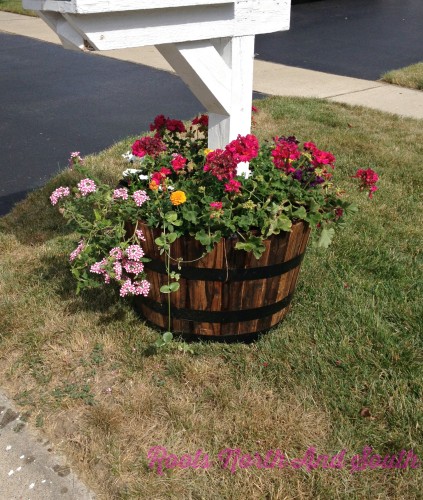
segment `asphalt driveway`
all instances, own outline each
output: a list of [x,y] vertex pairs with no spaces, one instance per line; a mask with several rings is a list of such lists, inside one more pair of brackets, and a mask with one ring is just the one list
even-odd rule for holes
[[82,52],[68,51],[59,46],[24,37],[0,33],[0,215],[7,213],[15,202],[25,197],[27,191],[44,184],[52,175],[65,167],[71,151],[80,151],[84,155],[102,150],[125,137],[138,134],[146,130],[155,116],[161,113],[180,119],[188,119],[204,109],[179,78],[170,74],[143,66]]
[[290,31],[257,36],[256,41],[257,58],[282,64],[334,74],[372,80],[378,79],[385,72],[423,61],[423,0],[321,0],[292,6]]

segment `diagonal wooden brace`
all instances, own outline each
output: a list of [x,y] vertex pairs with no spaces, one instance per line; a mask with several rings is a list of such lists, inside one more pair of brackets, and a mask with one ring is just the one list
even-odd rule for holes
[[209,148],[213,149],[222,148],[239,134],[244,135],[250,133],[253,83],[254,35],[225,38],[158,45],[156,47],[209,112]]

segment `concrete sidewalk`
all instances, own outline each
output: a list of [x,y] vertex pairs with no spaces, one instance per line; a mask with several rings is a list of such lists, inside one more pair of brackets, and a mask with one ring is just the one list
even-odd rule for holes
[[55,454],[51,444],[36,434],[26,426],[24,419],[8,399],[0,393],[0,500],[61,500],[92,500],[96,497],[89,491],[73,473],[64,458]]
[[[408,117],[423,119],[423,92],[404,88],[379,82],[340,76],[314,71],[261,61],[256,59],[254,71],[254,90],[269,95],[311,97],[316,97],[349,104],[363,106]],[[41,19],[3,12],[0,12],[0,31],[34,38],[51,43],[60,44],[59,38]],[[105,56],[148,66],[166,71],[173,72],[171,68],[154,47],[143,47],[141,48],[94,52],[90,54]]]

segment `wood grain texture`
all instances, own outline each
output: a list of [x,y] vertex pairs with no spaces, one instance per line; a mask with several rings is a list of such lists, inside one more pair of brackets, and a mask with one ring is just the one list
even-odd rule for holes
[[[214,280],[199,280],[180,278],[180,290],[170,294],[171,306],[175,310],[226,312],[240,312],[272,305],[284,299],[294,292],[300,268],[300,263],[288,272],[268,278],[239,281],[229,279],[224,281]],[[250,253],[234,249],[238,238],[223,238],[208,255],[203,255],[203,247],[191,237],[182,237],[172,245],[171,256],[176,259],[182,258],[181,268],[196,268],[232,270],[259,268],[280,264],[303,254],[306,248],[310,232],[309,226],[301,222],[294,224],[291,232],[272,236],[265,242],[266,250],[258,260]],[[281,310],[252,320],[235,320],[229,323],[211,322],[171,317],[171,327],[173,332],[207,337],[222,338],[229,336],[241,336],[266,330],[276,325],[285,317],[289,310],[289,305]],[[147,320],[161,328],[168,328],[167,311],[160,313],[154,311],[147,305],[144,297],[135,297],[135,306]],[[165,274],[149,270],[147,274],[151,284],[151,291],[148,298],[160,304],[167,304],[168,295],[159,292],[160,286],[168,282]],[[144,225],[139,224],[146,237],[146,241],[143,245],[147,257],[164,261],[164,255],[160,255],[154,240],[160,233],[159,229],[152,230]]]

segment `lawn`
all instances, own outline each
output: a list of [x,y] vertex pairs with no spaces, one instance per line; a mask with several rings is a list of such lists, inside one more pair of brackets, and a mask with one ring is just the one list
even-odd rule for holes
[[400,86],[418,90],[423,90],[423,62],[422,62],[403,68],[385,73],[381,78],[384,82],[395,84]]
[[[4,388],[54,444],[66,454],[70,464],[102,499],[186,498],[199,499],[374,498],[419,498],[423,476],[421,468],[351,470],[352,457],[368,446],[383,457],[411,449],[423,460],[422,349],[422,166],[423,122],[316,99],[271,98],[260,101],[255,131],[261,139],[294,134],[302,141],[310,140],[337,156],[337,175],[346,189],[356,168],[373,168],[380,176],[380,188],[371,200],[354,191],[348,196],[362,207],[328,250],[308,248],[291,312],[279,326],[252,344],[191,343],[193,353],[180,351],[176,342],[158,351],[151,347],[159,335],[135,315],[130,303],[119,299],[115,289],[77,294],[68,267],[68,256],[78,240],[48,201],[49,193],[58,186],[76,182],[75,173],[66,170],[30,196],[0,221],[0,378]],[[270,450],[278,449],[290,460],[303,457],[309,447],[315,447],[318,454],[334,455],[346,450],[342,467],[332,469],[285,466],[269,469],[220,467],[219,453],[226,448],[240,449],[244,453],[265,455]],[[114,186],[126,165],[120,155],[127,150],[132,138],[86,160],[87,166]],[[157,469],[148,467],[147,453],[158,444],[177,456],[199,453],[201,468]]]
[[9,12],[25,15],[33,16],[37,16],[34,12],[29,10],[23,9],[21,0],[0,0],[0,11],[4,11]]

